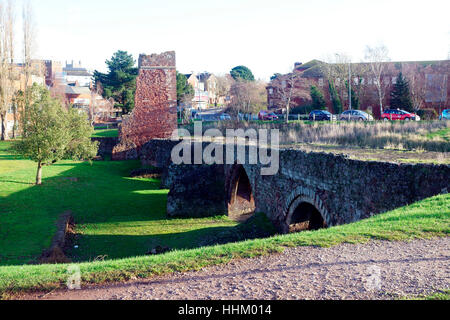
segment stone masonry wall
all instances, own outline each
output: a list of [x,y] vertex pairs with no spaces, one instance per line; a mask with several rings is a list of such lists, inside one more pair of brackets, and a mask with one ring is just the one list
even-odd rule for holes
[[[353,160],[341,155],[310,152],[292,149],[282,149],[280,153],[280,168],[277,174],[272,176],[260,176],[261,164],[243,166],[250,182],[257,212],[265,212],[280,232],[287,232],[289,228],[287,214],[291,206],[300,198],[316,207],[323,217],[328,227],[356,221],[406,205],[450,190],[450,165],[416,164],[406,164]],[[166,163],[165,187],[171,189],[168,199],[168,214],[186,216],[223,214],[227,210],[230,199],[230,190],[234,183],[236,167],[241,165],[175,165],[170,162],[170,151],[176,142],[172,141],[168,142],[159,141],[150,148],[146,148],[146,153],[151,152],[153,158],[167,159],[159,164]],[[149,155],[141,154],[142,159]],[[164,156],[156,156],[160,152]]]
[[136,81],[135,108],[130,115],[124,119],[122,124],[119,129],[119,135],[120,143],[113,149],[113,160],[120,160],[137,158],[142,145],[152,139],[159,138],[169,138],[177,127],[176,74],[175,51],[171,51],[160,54],[144,55],[140,55],[139,60],[139,74]]

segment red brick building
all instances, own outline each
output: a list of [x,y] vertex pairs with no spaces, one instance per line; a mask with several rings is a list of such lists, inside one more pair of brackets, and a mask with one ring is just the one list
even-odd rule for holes
[[[450,106],[450,87],[449,83],[450,69],[450,60],[437,61],[393,62],[385,63],[381,83],[386,87],[383,102],[383,109],[388,108],[390,103],[390,93],[399,73],[402,72],[403,76],[410,82],[410,88],[413,92],[420,109],[434,109],[437,113]],[[313,60],[305,64],[296,63],[292,73],[278,76],[272,79],[267,87],[268,103],[269,108],[275,110],[281,110],[285,109],[289,95],[291,97],[290,108],[311,105],[310,89],[312,85],[316,86],[323,94],[326,101],[326,106],[329,111],[335,114],[330,94],[329,82],[326,71],[328,67],[333,66],[317,60]],[[349,65],[352,71],[351,82],[354,89],[354,93],[359,99],[360,109],[373,114],[375,118],[380,118],[380,111],[378,95],[376,87],[376,80],[371,72],[368,64],[360,63]],[[348,74],[343,79],[335,78],[333,80],[337,91],[342,90],[342,99],[343,111],[349,108],[348,90],[345,85],[345,81],[348,81]]]

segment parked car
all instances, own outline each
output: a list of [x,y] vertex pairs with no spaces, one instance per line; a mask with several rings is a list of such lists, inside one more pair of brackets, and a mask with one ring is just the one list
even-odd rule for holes
[[312,121],[324,121],[322,120],[331,121],[332,119],[332,115],[330,112],[323,110],[314,110],[310,112],[309,116],[309,120]]
[[372,116],[365,112],[358,110],[347,110],[340,114],[339,116],[339,120],[342,121],[372,121],[374,120]]
[[447,109],[443,110],[443,111],[439,117],[439,120],[450,120],[450,109]]
[[219,120],[224,121],[228,121],[232,120],[230,115],[226,113],[222,113],[219,117]]
[[398,110],[391,109],[387,109],[389,110],[385,110],[381,117],[381,119],[385,121],[392,120],[397,120],[408,121],[412,120],[419,121],[420,119],[421,118],[417,115],[403,110],[397,109]]
[[278,120],[278,117],[275,113],[263,110],[258,113],[258,120]]

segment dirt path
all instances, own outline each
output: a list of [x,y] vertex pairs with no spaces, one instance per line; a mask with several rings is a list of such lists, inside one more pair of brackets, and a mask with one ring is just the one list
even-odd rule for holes
[[199,271],[180,273],[158,277],[148,280],[117,285],[70,291],[61,291],[34,298],[53,299],[390,299],[412,295],[428,294],[450,287],[450,237],[431,240],[417,240],[410,242],[373,241],[365,245],[344,244],[330,248],[300,247],[286,250],[283,254],[278,254],[251,259],[238,260],[228,264],[205,268]]

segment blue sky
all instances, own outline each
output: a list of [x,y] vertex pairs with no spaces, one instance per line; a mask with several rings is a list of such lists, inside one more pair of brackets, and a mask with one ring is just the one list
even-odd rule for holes
[[[92,69],[106,70],[104,61],[119,49],[128,51],[137,58],[139,53],[150,53],[175,50],[177,54],[177,69],[182,72],[203,71],[226,73],[233,67],[241,64],[249,67],[257,78],[268,79],[274,72],[287,72],[296,61],[305,62],[315,58],[322,59],[337,52],[349,54],[353,61],[361,61],[365,46],[385,43],[393,60],[433,60],[446,59],[450,50],[450,1],[431,0],[425,1],[380,0],[376,1],[330,0],[305,1],[301,0],[230,0],[226,1],[204,0],[181,1],[177,0],[156,1],[148,0],[30,0],[33,6],[37,28],[38,58],[61,60],[81,60],[84,65]],[[20,6],[16,15],[20,16]]]

